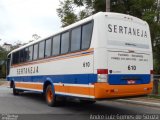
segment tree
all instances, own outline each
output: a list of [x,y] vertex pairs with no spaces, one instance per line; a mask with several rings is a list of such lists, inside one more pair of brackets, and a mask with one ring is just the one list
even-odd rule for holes
[[34,40],[37,40],[41,38],[42,37],[37,34],[33,34],[32,37]]
[[[65,0],[62,2],[60,2],[60,8],[57,9],[58,16],[61,18],[62,24],[64,24],[66,26],[75,22],[79,20],[81,20],[77,18],[80,16],[77,14],[81,13],[83,10],[84,17],[81,17],[81,19],[101,11],[105,11],[106,4],[106,0],[73,0]],[[159,5],[158,4],[157,0],[111,0],[111,11],[120,13],[129,14],[145,20],[150,23],[154,21],[155,21],[155,16],[157,16],[157,22],[159,19],[158,9],[160,9],[160,7],[156,7]],[[79,9],[73,9],[76,7],[85,9],[79,11],[77,10]],[[70,22],[71,20],[73,22]],[[78,11],[78,13],[76,12]],[[69,19],[70,21],[68,21]]]
[[60,1],[60,8],[57,9],[58,16],[61,18],[62,26],[63,27],[64,27],[73,23],[77,21],[77,15],[73,12],[75,11],[74,8],[72,0],[65,0],[64,2]]
[[[62,27],[68,26],[69,25],[75,22],[85,18],[91,15],[92,15],[92,8],[90,4],[91,3],[84,2],[86,3],[84,4],[80,1],[82,0],[65,0],[63,1],[64,2],[60,1],[60,6],[57,10],[57,13],[60,18],[62,23]],[[84,8],[86,9],[84,9],[81,7],[85,5],[86,4],[87,4],[89,5]],[[78,6],[79,10],[74,8],[77,8]]]
[[18,40],[15,42],[14,43],[12,46],[12,50],[13,50],[20,47],[21,45],[22,47],[22,42],[19,40]]
[[[147,21],[150,27],[152,44],[154,55],[154,67],[156,71],[156,73],[160,73],[160,52],[159,54],[160,46],[160,0],[111,0],[111,12],[116,12],[120,13],[129,14],[133,16],[137,17],[146,21]],[[106,4],[106,0],[73,0],[75,1],[69,0],[65,0],[65,1],[60,3],[60,7],[57,11],[58,14],[61,19],[62,25],[63,27],[71,24],[79,20],[91,15],[100,11],[105,11]],[[83,8],[85,9],[78,11],[80,12],[75,11],[79,8]],[[77,9],[73,9],[76,5]],[[71,22],[67,20],[69,20],[70,18]],[[80,15],[81,12],[81,17],[79,17]],[[70,15],[71,13],[72,15],[72,16]]]
[[1,47],[0,48],[0,78],[3,77],[3,79],[6,75],[6,63],[5,65],[6,61],[8,52],[6,51]]

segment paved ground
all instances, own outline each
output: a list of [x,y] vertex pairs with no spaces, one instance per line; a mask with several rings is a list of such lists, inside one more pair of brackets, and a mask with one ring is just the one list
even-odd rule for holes
[[[131,104],[123,102],[109,101],[99,101],[95,104],[91,105],[85,105],[75,101],[75,102],[68,101],[64,104],[57,107],[51,107],[47,106],[42,96],[38,94],[29,93],[23,94],[19,96],[13,96],[12,94],[12,90],[4,86],[0,86],[0,112],[2,115],[0,119],[7,117],[17,117],[16,114],[20,120],[26,119],[41,120],[48,120],[52,119],[53,120],[62,119],[69,120],[73,119],[74,120],[76,117],[76,120],[85,119],[89,120],[91,117],[92,119],[93,115],[97,115],[95,116],[101,115],[103,118],[105,115],[106,119],[109,115],[113,115],[115,116],[120,115],[124,115],[128,114],[131,115],[136,114],[140,115],[151,114],[160,114],[160,108],[156,107],[147,107],[147,106]],[[160,120],[160,115],[159,118]]]

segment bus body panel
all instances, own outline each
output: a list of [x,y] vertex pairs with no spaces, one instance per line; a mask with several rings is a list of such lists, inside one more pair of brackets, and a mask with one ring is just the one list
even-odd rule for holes
[[[150,54],[146,53],[147,54],[139,53],[133,53],[118,51],[108,51],[108,72],[109,70],[108,80],[109,84],[149,84],[150,82],[151,74],[150,76],[151,66],[151,62],[150,60],[152,59]],[[135,83],[130,83],[133,82]]]
[[[10,74],[8,75],[7,79],[11,81],[15,81],[17,89],[44,92],[44,83],[48,81],[52,82],[55,90],[55,94],[59,95],[93,99],[110,98],[132,96],[149,94],[152,90],[151,71],[153,68],[152,51],[150,35],[149,28],[147,23],[137,18],[127,15],[115,13],[104,13],[100,12],[86,19],[69,26],[58,33],[60,33],[92,20],[93,20],[93,29],[91,42],[89,50],[83,50],[81,51],[44,59],[30,62],[23,63],[18,65],[13,65],[10,70]],[[106,82],[98,82],[99,77],[98,70],[108,70]],[[31,43],[28,45],[17,49],[10,53],[11,54],[28,46],[33,44]]]
[[96,33],[94,35],[95,42],[94,47],[95,45],[94,64],[94,73],[96,74],[98,69],[108,69],[108,78],[106,83],[95,83],[95,98],[109,98],[127,96],[132,96],[149,94],[152,90],[153,83],[152,82],[152,77],[151,72],[153,69],[152,50],[150,34],[149,27],[146,22],[134,17],[128,15],[118,14],[109,14],[107,13],[97,17],[94,21],[94,25]]
[[153,82],[148,83],[150,84],[145,84],[135,85],[137,84],[131,85],[111,85],[107,83],[108,84],[104,83],[96,83],[95,86],[95,99],[99,99],[112,98],[116,98],[129,97],[144,95],[150,94],[152,91]]
[[[8,75],[8,80],[14,80],[16,84],[16,88],[19,89],[36,91],[40,92],[44,92],[43,89],[44,82],[48,80],[49,79],[51,80],[55,88],[55,93],[58,95],[80,96],[85,97],[90,97],[90,88],[93,86],[88,84],[96,82],[96,76],[93,72],[93,49],[92,49],[78,53],[74,53],[68,56],[66,55],[60,57],[54,57],[49,59],[37,61],[32,62],[20,65],[16,65],[12,67],[10,73],[10,78]],[[89,68],[87,65],[88,61],[89,63]]]

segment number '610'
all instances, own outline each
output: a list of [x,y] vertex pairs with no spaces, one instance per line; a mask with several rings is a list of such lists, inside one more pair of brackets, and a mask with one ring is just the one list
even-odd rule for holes
[[128,70],[136,70],[136,66],[134,65],[128,65]]

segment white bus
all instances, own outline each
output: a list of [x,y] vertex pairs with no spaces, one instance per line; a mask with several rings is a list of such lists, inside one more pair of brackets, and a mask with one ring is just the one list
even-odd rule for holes
[[144,95],[149,94],[152,90],[152,77],[153,71],[152,50],[150,32],[148,24],[144,21],[132,16],[123,14],[115,13],[100,12],[96,14],[66,27],[47,38],[32,42],[19,48],[14,50],[8,54],[7,74],[7,78],[10,82],[10,86],[13,90],[14,95],[24,91],[34,91],[44,93],[48,106],[55,106],[58,96],[71,97],[79,98],[82,102],[94,103],[96,100],[110,98],[115,98]]

